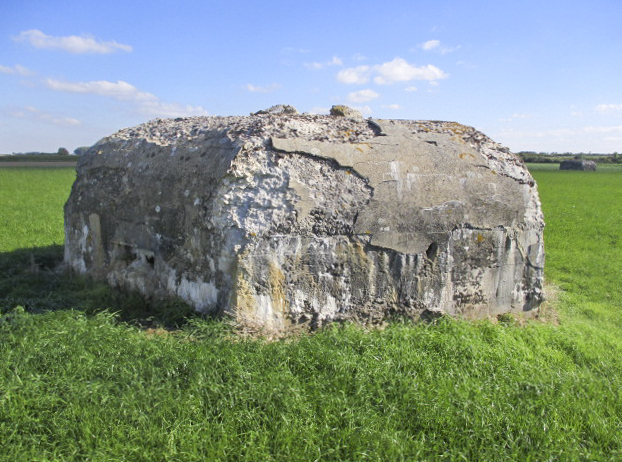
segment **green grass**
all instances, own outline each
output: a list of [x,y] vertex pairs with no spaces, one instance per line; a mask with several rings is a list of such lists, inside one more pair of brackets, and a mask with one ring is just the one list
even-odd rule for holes
[[603,324],[612,324],[622,330],[622,274],[622,169],[611,168],[595,172],[547,171],[535,169],[531,171],[538,183],[546,221],[545,238],[547,252],[546,273],[548,279],[555,282],[563,291],[564,308],[561,315],[572,315],[567,321],[579,322],[587,318],[597,322],[599,327]]
[[75,170],[71,168],[48,169],[44,168],[18,168],[4,169],[0,168],[0,252],[11,251],[20,248],[38,247],[50,245],[59,245],[64,243],[63,215],[62,208],[69,194],[75,174]]
[[[33,240],[30,230],[40,228],[38,213],[26,219],[32,221],[0,254],[0,275],[3,281],[0,326],[0,461],[54,460],[135,461],[182,460],[491,460],[622,460],[622,326],[620,310],[622,306],[620,236],[622,173],[601,171],[592,173],[535,170],[546,216],[547,278],[561,288],[558,306],[560,325],[538,322],[521,325],[507,317],[499,324],[442,319],[434,324],[391,323],[385,330],[369,332],[351,325],[330,327],[315,334],[279,342],[237,338],[226,323],[189,317],[174,331],[142,329],[136,321],[140,301],[100,286],[52,272],[50,268],[62,257],[57,228]],[[2,194],[10,194],[11,188],[29,189],[22,204],[26,207],[45,190],[44,180],[13,182],[0,171]],[[58,185],[56,205],[48,204],[49,212],[60,217],[71,180],[70,176],[49,181]]]

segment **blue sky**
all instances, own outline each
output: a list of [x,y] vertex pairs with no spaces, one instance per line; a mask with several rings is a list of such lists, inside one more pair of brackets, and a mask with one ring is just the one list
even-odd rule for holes
[[619,0],[391,1],[178,0],[174,1],[3,0],[0,10],[0,153],[46,151],[89,145],[119,129],[159,117],[194,115],[243,115],[280,103],[291,104],[301,112],[325,113],[334,103],[359,107],[367,117],[450,120],[473,126],[515,151],[528,150],[554,152],[622,152],[622,4]]

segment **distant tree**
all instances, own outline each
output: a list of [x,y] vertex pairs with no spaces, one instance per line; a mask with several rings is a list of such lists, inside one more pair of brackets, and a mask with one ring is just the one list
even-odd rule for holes
[[616,163],[619,161],[619,157],[618,152],[614,152],[613,155],[613,162]]
[[58,150],[57,154],[60,155],[69,155],[69,151],[65,148],[64,147],[60,147]]
[[89,148],[89,146],[83,146],[76,148],[74,151],[74,155],[79,156],[83,155]]

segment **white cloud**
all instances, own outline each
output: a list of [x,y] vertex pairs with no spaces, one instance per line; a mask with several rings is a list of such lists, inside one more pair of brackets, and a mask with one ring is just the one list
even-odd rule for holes
[[349,93],[348,100],[352,102],[359,103],[367,102],[379,97],[380,95],[376,92],[370,89],[366,89],[358,91]]
[[373,112],[370,106],[366,105],[367,106],[353,106],[353,109],[358,110],[364,116],[371,116],[372,112]]
[[146,92],[142,92],[132,85],[126,82],[120,80],[116,82],[102,81],[75,82],[61,81],[50,78],[46,78],[44,82],[48,88],[57,91],[75,93],[92,94],[109,97],[119,100],[150,101],[154,101],[158,99],[155,95]]
[[46,123],[58,126],[69,127],[73,127],[81,125],[80,121],[74,118],[61,116],[51,113],[43,111],[31,106],[27,106],[22,108],[11,108],[6,111],[6,114],[11,117],[23,119],[27,119]]
[[335,66],[342,66],[343,64],[342,60],[339,58],[335,56],[333,56],[333,57],[330,61],[322,62],[305,63],[305,67],[309,68],[310,69],[322,69],[326,67]]
[[330,108],[326,107],[322,107],[316,106],[317,107],[313,107],[309,112],[311,114],[327,114],[330,112]]
[[356,53],[352,56],[352,60],[357,61],[364,61],[368,58],[360,53]]
[[456,47],[441,46],[441,42],[438,40],[430,40],[418,45],[425,51],[432,51],[437,52],[443,55],[454,51],[460,48],[460,46]]
[[141,102],[138,108],[138,112],[146,116],[153,117],[173,118],[195,116],[205,116],[209,114],[205,109],[199,106],[184,105],[177,103],[166,103],[159,101],[147,101]]
[[432,50],[439,47],[440,45],[440,41],[438,40],[429,40],[421,45],[421,48],[426,51]]
[[333,57],[330,61],[326,63],[326,65],[331,66],[342,66],[343,64],[342,60],[339,58],[335,56],[333,56]]
[[280,88],[280,85],[275,83],[265,86],[257,86],[249,83],[245,85],[245,89],[250,92],[263,93],[268,93],[273,92]]
[[363,84],[369,81],[369,77],[371,72],[370,66],[364,65],[353,68],[349,68],[341,70],[337,75],[337,80],[343,83],[350,84]]
[[434,81],[446,78],[448,75],[434,65],[429,65],[417,67],[410,64],[402,58],[397,57],[393,61],[387,62],[375,67],[376,71],[379,75],[374,78],[374,82],[382,85],[387,84],[391,84],[395,82],[415,80],[423,80]]
[[600,104],[595,107],[595,109],[599,112],[604,112],[602,113],[608,112],[612,112],[622,110],[622,104]]
[[25,67],[18,64],[13,67],[9,67],[0,65],[0,73],[11,75],[30,76],[35,75],[35,72],[31,71]]
[[380,85],[391,84],[397,82],[416,80],[426,80],[432,82],[449,77],[448,75],[440,69],[433,65],[429,65],[417,67],[410,64],[402,58],[397,57],[393,60],[379,65],[371,66],[365,65],[341,70],[337,75],[337,80],[343,83],[350,84],[362,84],[367,83],[372,75],[375,75],[374,82]]
[[418,88],[414,86],[409,86],[405,88],[405,91],[408,92],[414,92],[418,90]]
[[178,103],[170,103],[162,102],[156,95],[142,91],[127,82],[121,81],[114,82],[104,81],[73,82],[61,81],[49,78],[44,80],[45,85],[52,90],[71,93],[85,94],[89,94],[112,98],[121,101],[128,101],[134,103],[137,112],[144,115],[152,117],[176,117],[208,115],[207,111],[199,106],[182,105]]
[[19,32],[21,33],[16,36],[12,37],[14,41],[26,43],[36,48],[63,51],[76,54],[85,54],[89,53],[98,54],[109,54],[119,51],[130,52],[133,50],[132,46],[118,43],[115,41],[103,41],[87,36],[56,36],[49,36],[36,29]]
[[388,105],[384,105],[381,107],[388,109],[392,109],[394,110],[401,109],[401,106],[398,104],[390,104]]

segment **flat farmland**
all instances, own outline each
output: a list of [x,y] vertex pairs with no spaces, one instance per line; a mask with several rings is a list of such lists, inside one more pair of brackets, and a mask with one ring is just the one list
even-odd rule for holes
[[622,170],[603,168],[596,172],[563,172],[534,164],[532,172],[537,181],[545,215],[546,275],[550,301],[543,307],[539,320],[527,321],[510,316],[474,322],[443,318],[432,324],[417,324],[395,320],[382,329],[366,329],[351,325],[333,325],[318,332],[276,341],[242,336],[227,321],[202,319],[173,301],[160,307],[147,306],[132,294],[123,294],[55,269],[62,259],[63,227],[62,209],[75,175],[73,169],[0,169],[0,461],[54,460],[139,461],[270,460],[274,461],[347,460],[609,461],[622,459],[622,199]]

